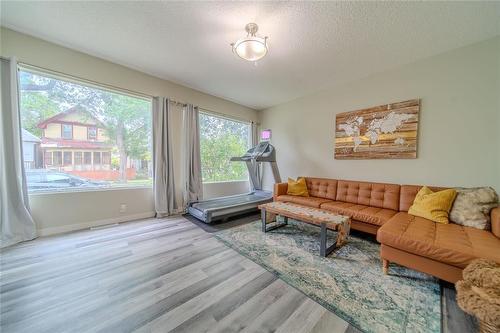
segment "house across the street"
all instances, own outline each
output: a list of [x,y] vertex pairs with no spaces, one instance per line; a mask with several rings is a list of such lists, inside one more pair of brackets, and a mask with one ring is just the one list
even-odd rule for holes
[[[111,180],[118,179],[119,174],[117,170],[112,170],[111,163],[112,150],[113,146],[107,135],[103,124],[82,107],[76,106],[58,114],[39,123],[37,126],[43,130],[41,141],[41,148],[43,156],[43,168],[61,171],[77,175],[91,179],[100,179]],[[131,168],[127,168],[127,178],[135,178],[135,169]]]
[[36,136],[30,132],[23,128],[21,130],[22,134],[22,138],[23,158],[25,169],[32,169],[41,168],[42,164],[42,156],[40,150],[40,146],[41,140]]

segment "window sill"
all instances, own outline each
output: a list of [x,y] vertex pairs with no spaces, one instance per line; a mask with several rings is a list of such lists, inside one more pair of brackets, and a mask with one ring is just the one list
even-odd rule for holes
[[239,180],[221,181],[216,181],[206,182],[202,182],[203,185],[217,184],[232,183],[238,183],[249,182],[249,180],[247,179],[245,180]]
[[103,188],[93,188],[77,189],[55,190],[49,190],[51,191],[44,190],[28,192],[29,197],[30,196],[46,195],[69,194],[79,193],[100,192],[114,191],[125,190],[135,190],[152,189],[152,185],[146,185],[142,186],[126,186]]

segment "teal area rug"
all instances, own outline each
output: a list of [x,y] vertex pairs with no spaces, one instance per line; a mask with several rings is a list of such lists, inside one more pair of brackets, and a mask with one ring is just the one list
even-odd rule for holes
[[[395,265],[390,265],[390,275],[383,275],[378,244],[360,237],[350,236],[348,244],[336,251],[326,258],[319,257],[319,228],[291,220],[289,225],[266,233],[262,233],[260,221],[218,232],[214,234],[219,240],[275,274],[288,283],[359,329],[366,332],[441,332],[440,288],[437,280],[425,274]],[[332,232],[329,241],[330,245],[336,234]]]

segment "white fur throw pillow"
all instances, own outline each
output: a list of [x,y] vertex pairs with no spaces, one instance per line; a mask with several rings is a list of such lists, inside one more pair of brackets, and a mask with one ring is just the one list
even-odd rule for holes
[[494,189],[490,187],[481,187],[479,188],[456,188],[457,195],[449,215],[449,219],[453,222],[462,225],[484,230],[491,230],[490,210],[498,206],[498,196]]

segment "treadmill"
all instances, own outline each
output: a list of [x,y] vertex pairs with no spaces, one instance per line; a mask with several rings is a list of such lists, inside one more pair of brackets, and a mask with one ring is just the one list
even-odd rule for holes
[[230,217],[252,212],[257,210],[258,205],[273,201],[273,192],[262,190],[262,180],[260,174],[260,165],[264,162],[270,163],[275,182],[281,182],[280,176],[276,161],[276,155],[275,148],[267,141],[261,141],[259,144],[251,148],[242,157],[232,157],[230,161],[239,162],[245,162],[248,169],[252,191],[248,193],[193,202],[188,205],[188,213],[207,224],[219,220],[226,220]]

